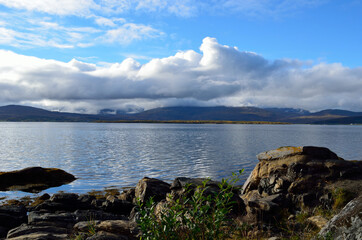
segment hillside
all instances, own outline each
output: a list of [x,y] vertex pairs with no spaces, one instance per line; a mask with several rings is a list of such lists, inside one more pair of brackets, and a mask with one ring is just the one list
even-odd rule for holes
[[342,110],[324,110],[319,112],[311,113],[305,110],[288,108],[267,108],[265,109],[253,107],[225,107],[221,106],[217,107],[168,107],[152,109],[132,114],[124,114],[118,111],[114,111],[110,109],[106,111],[111,112],[116,112],[116,114],[105,114],[105,110],[98,114],[81,114],[62,112],[56,112],[28,106],[9,105],[0,107],[0,121],[47,121],[70,122],[116,121],[125,120],[130,121],[134,120],[143,121],[171,121],[175,120],[186,121],[193,121],[195,120],[206,121],[210,120],[215,121],[255,121],[276,122],[330,124],[346,124],[361,123],[362,113]]

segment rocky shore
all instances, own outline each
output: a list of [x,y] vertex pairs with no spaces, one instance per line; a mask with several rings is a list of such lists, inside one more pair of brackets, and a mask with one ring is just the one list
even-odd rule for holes
[[[314,238],[305,231],[311,231],[316,239],[362,239],[362,161],[345,161],[328,149],[317,147],[282,147],[258,155],[259,162],[254,169],[242,187],[235,187],[233,191],[233,199],[235,203],[230,217],[234,223],[242,223],[244,239],[289,239],[295,234],[299,234],[300,239]],[[177,178],[170,184],[157,179],[145,177],[138,182],[137,186],[121,193],[98,195],[90,194],[58,193],[51,195],[45,194],[27,203],[17,201],[9,202],[0,206],[0,239],[85,239],[89,240],[102,239],[139,239],[140,233],[137,223],[139,215],[136,202],[145,202],[152,197],[157,205],[155,209],[161,209],[171,197],[178,197],[186,194],[185,187],[201,185],[204,179]],[[220,191],[220,186],[218,182],[208,181],[206,194]],[[1,185],[3,189],[11,189],[11,185],[21,185],[20,181],[12,184],[0,173]],[[48,170],[42,171],[37,167],[37,171],[46,172],[48,184],[52,185],[51,180],[57,181],[63,177],[52,178]],[[76,179],[66,174],[63,180],[70,181]],[[36,186],[41,186],[45,179],[36,180]],[[23,173],[29,174],[29,168],[25,171],[17,171],[16,174]],[[30,174],[21,179],[31,179]]]

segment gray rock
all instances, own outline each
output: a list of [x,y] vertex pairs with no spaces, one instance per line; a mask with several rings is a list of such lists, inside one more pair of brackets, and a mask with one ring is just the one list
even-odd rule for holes
[[127,217],[126,217],[122,215],[105,212],[101,210],[78,210],[74,212],[75,220],[76,222],[94,220],[127,220]]
[[111,233],[100,231],[102,232],[98,232],[94,235],[87,238],[85,239],[88,240],[128,240],[132,239],[127,236]]
[[66,228],[72,228],[75,223],[75,217],[74,213],[51,213],[33,212],[29,212],[28,217],[28,224],[38,226],[54,226]]
[[102,205],[102,209],[104,209],[104,211],[113,213],[118,214],[129,216],[130,213],[134,206],[132,203],[124,200],[119,200],[118,198],[114,198],[114,197],[106,200]]
[[139,181],[135,189],[135,199],[137,199],[141,202],[145,202],[152,197],[154,201],[158,202],[166,198],[166,194],[170,192],[170,184],[167,183],[157,179],[144,177],[144,178]]
[[128,202],[133,202],[135,197],[135,188],[131,188],[127,190],[125,190],[123,191],[118,198],[121,200],[130,201]]
[[25,235],[33,234],[37,233],[50,234],[56,234],[54,235],[61,234],[68,234],[68,230],[65,228],[56,227],[52,226],[33,226],[25,224],[22,224],[22,225],[9,231],[7,235],[7,238],[13,238]]
[[341,210],[339,214],[335,215],[321,230],[319,233],[319,236],[324,237],[329,235],[332,239],[337,240],[342,240],[346,239],[351,240],[358,240],[362,239],[362,195],[351,201]]

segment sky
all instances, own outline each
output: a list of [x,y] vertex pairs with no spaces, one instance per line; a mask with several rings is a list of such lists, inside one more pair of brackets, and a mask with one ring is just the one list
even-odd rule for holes
[[240,106],[300,108],[315,111],[329,108],[362,111],[362,0],[137,0],[0,0],[0,105],[17,104],[39,107],[51,110],[86,113],[95,113],[104,108],[123,110],[133,112],[157,107],[176,106]]

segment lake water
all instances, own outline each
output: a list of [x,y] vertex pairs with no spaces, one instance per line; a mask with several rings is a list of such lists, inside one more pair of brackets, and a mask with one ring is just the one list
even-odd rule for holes
[[[77,123],[19,123],[1,122],[0,127],[0,171],[10,171],[32,166],[53,167],[64,169],[79,178],[71,184],[49,189],[44,191],[51,193],[61,190],[71,192],[83,193],[92,190],[103,190],[110,187],[122,188],[136,185],[139,179],[145,176],[158,178],[167,181],[171,181],[177,177],[210,177],[216,180],[230,176],[232,172],[244,168],[246,177],[257,163],[256,155],[261,152],[277,148],[281,146],[301,146],[310,145],[327,147],[342,157],[349,160],[362,159],[362,126],[350,125],[339,126],[317,125],[228,125],[206,124],[197,125],[185,124],[155,124]],[[19,197],[25,194],[18,192],[0,192],[0,197]]]

